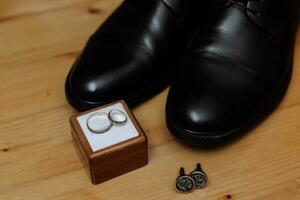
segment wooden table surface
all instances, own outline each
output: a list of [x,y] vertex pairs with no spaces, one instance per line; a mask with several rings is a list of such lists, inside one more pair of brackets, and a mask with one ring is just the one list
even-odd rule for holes
[[[149,137],[149,164],[145,167],[96,186],[92,185],[86,172],[74,148],[69,125],[69,116],[76,112],[66,101],[64,94],[64,82],[69,69],[88,37],[110,14],[121,2],[121,0],[1,0],[0,5],[0,194],[0,200],[13,199],[96,199],[100,200],[181,199],[197,200],[230,199],[247,199],[296,200],[300,199],[300,42],[298,38],[295,54],[294,75],[287,95],[274,114],[263,123],[240,140],[221,148],[208,150],[190,148],[175,141],[166,128],[164,117],[164,110],[167,90],[134,110],[136,116]],[[174,188],[174,183],[179,167],[184,166],[188,171],[193,169],[196,162],[201,162],[210,179],[208,188],[186,195],[178,194]]]

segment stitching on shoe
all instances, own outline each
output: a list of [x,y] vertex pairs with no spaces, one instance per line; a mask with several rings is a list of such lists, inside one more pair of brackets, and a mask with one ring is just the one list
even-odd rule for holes
[[[226,53],[222,51],[216,50],[198,50],[193,53],[194,54],[204,54],[221,58],[222,59],[235,64],[242,69],[246,70],[246,71],[255,76],[260,77],[260,74],[256,72],[251,69],[251,66],[241,62],[237,61],[237,56],[235,56],[226,52]],[[227,57],[229,56],[230,58]]]

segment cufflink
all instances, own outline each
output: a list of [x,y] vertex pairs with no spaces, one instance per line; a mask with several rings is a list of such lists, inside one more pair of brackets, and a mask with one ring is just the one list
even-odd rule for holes
[[195,184],[195,188],[199,189],[203,189],[207,184],[208,178],[206,174],[202,169],[201,165],[198,163],[194,171],[193,171],[188,175],[194,180]]
[[195,187],[195,183],[193,179],[189,176],[185,174],[184,169],[185,168],[180,168],[179,176],[177,177],[176,182],[176,190],[181,193],[189,193],[193,191]]

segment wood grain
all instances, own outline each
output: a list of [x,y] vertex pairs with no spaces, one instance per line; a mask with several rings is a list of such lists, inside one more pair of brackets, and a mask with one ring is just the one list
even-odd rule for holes
[[[0,5],[0,109],[0,199],[97,199],[101,200],[122,199],[138,200],[143,199],[200,199],[215,200],[234,199],[257,200],[263,199],[280,200],[285,199],[300,200],[300,36],[296,44],[293,78],[288,93],[279,107],[267,120],[240,140],[222,148],[206,150],[189,148],[176,141],[167,130],[164,119],[165,102],[167,90],[134,110],[136,117],[148,135],[149,145],[149,164],[145,167],[97,186],[93,186],[73,146],[68,119],[76,111],[67,104],[64,95],[64,82],[71,65],[89,36],[121,2],[120,0],[1,0]],[[210,182],[206,189],[186,195],[176,193],[174,183],[179,167],[184,166],[187,171],[192,170],[196,162],[201,162],[209,177]]]

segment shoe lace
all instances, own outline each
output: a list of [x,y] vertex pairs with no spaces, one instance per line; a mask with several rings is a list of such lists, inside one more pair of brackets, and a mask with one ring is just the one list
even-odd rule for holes
[[[235,6],[240,8],[246,12],[250,13],[258,17],[262,16],[261,15],[260,11],[256,9],[259,9],[259,6],[255,6],[255,8],[254,9],[252,5],[251,7],[251,3],[256,2],[261,4],[266,0],[226,0],[227,4],[226,2],[225,7]],[[260,26],[256,24],[253,20],[250,19],[258,28],[267,34],[273,39],[275,39],[275,36],[270,32],[266,30]]]
[[260,12],[251,8],[250,7],[250,3],[252,2],[256,2],[263,3],[264,0],[227,0],[227,6],[229,6],[234,5],[239,7],[248,12],[250,12],[255,15],[258,16],[260,16]]

